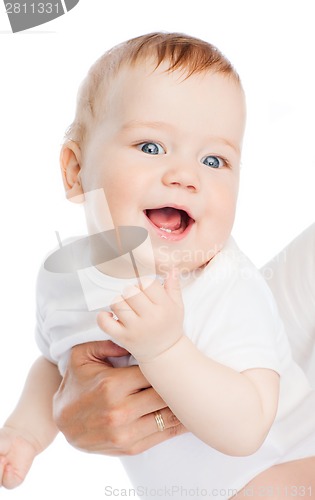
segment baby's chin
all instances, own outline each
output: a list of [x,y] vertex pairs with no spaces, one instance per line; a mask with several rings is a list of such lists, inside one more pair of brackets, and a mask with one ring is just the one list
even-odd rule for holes
[[205,262],[175,262],[170,260],[167,264],[166,262],[161,263],[157,263],[156,268],[156,273],[165,279],[172,273],[175,268],[178,272],[178,275],[183,278],[190,276],[196,276],[205,268],[209,261]]
[[167,275],[172,269],[176,268],[181,275],[188,275],[189,273],[193,273],[202,269],[207,265],[216,253],[212,251],[191,250],[187,249],[182,250],[176,249],[166,251],[165,246],[154,250],[157,274],[164,276]]

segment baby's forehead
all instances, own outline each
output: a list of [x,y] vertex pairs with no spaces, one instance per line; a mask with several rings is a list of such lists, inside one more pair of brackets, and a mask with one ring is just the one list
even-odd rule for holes
[[118,94],[128,92],[131,88],[144,87],[152,82],[157,87],[175,86],[180,85],[180,90],[184,86],[180,84],[187,82],[189,87],[193,87],[197,88],[202,86],[206,77],[209,76],[225,82],[225,87],[230,85],[240,90],[243,95],[243,90],[239,80],[233,77],[233,75],[228,75],[213,68],[207,68],[199,71],[191,72],[189,68],[184,66],[176,69],[172,69],[172,62],[167,60],[157,65],[157,60],[153,58],[139,59],[135,64],[126,63],[119,68],[119,70],[108,84],[101,97],[109,100]]
[[[67,131],[66,136],[73,138],[79,142],[83,141],[86,133],[91,124],[101,118],[104,112],[104,105],[108,103],[115,90],[117,83],[127,68],[142,67],[153,60],[153,72],[163,64],[167,66],[168,71],[178,71],[188,78],[193,75],[209,70],[214,70],[231,77],[235,82],[239,80],[238,74],[225,56],[213,45],[200,39],[181,33],[154,32],[140,36],[124,42],[107,51],[93,64],[79,89],[75,118]],[[141,75],[142,79],[147,77]]]
[[215,135],[229,136],[233,135],[230,129],[243,129],[245,121],[245,110],[243,94],[239,83],[221,73],[208,70],[191,75],[179,70],[168,72],[169,64],[158,66],[147,62],[131,66],[125,65],[116,76],[107,93],[105,106],[102,113],[101,128],[105,127],[106,133],[128,134],[132,134],[139,129],[148,129],[169,133],[174,137],[185,136],[189,132],[190,137],[198,125],[198,135],[200,132],[200,124],[205,125],[202,130],[210,130]]

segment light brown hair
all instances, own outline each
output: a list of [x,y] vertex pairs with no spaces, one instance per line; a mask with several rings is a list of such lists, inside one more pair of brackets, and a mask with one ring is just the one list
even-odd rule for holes
[[74,121],[67,130],[65,136],[65,140],[74,140],[82,146],[90,125],[104,115],[104,102],[106,102],[106,91],[121,67],[126,65],[131,67],[144,60],[152,58],[156,61],[155,69],[163,62],[169,62],[168,72],[183,70],[187,78],[194,74],[206,71],[218,72],[231,77],[240,85],[240,79],[234,68],[225,56],[213,45],[200,39],[179,33],[170,33],[156,32],[134,38],[124,42],[107,51],[93,64],[81,85],[78,92],[76,112]]

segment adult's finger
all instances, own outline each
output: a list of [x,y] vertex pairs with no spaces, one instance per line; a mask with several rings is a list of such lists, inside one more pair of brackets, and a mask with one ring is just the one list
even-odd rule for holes
[[180,424],[166,428],[161,432],[159,431],[149,435],[129,446],[124,449],[124,455],[135,455],[143,452],[151,448],[156,445],[168,440],[176,436],[184,434],[189,431],[185,427],[180,422]]
[[72,369],[79,367],[88,363],[89,362],[105,362],[107,357],[118,357],[123,356],[129,354],[127,350],[121,347],[109,340],[102,341],[97,341],[89,342],[81,344],[75,346],[71,349],[70,360],[71,365]]

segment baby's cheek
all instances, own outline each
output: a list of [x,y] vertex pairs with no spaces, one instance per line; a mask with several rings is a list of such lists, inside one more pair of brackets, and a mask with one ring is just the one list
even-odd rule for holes
[[219,186],[222,188],[217,190],[217,205],[219,210],[222,215],[223,221],[227,222],[230,220],[234,220],[236,209],[238,193],[238,185],[234,182],[230,182],[225,185]]

